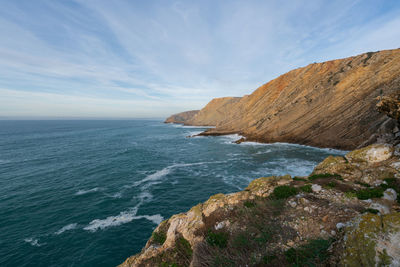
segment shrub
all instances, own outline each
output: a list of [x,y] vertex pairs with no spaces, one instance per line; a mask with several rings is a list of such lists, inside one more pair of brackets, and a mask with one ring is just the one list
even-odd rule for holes
[[256,206],[256,203],[255,202],[246,200],[243,204],[244,206],[248,208],[252,208]]
[[337,183],[332,181],[333,182],[329,182],[327,185],[326,183],[326,187],[331,188],[332,188],[336,187]]
[[176,243],[177,250],[189,258],[191,257],[193,253],[190,243],[183,237],[179,237]]
[[373,214],[377,214],[380,212],[378,210],[370,208],[368,208],[364,210],[364,212],[368,212]]
[[324,174],[317,174],[309,176],[308,179],[311,181],[318,179],[325,178],[334,178],[339,180],[343,180],[343,178],[338,174],[322,173]]
[[300,189],[302,191],[308,193],[312,193],[312,186],[310,185],[303,185],[305,186],[301,186]]
[[291,248],[285,252],[285,256],[287,261],[295,266],[315,266],[319,263],[323,263],[329,256],[328,250],[333,240],[315,239],[317,240],[312,240],[308,242],[308,243],[297,248]]
[[372,187],[368,184],[363,182],[357,181],[354,183],[361,185],[365,187],[369,187],[367,188]]
[[350,191],[344,193],[345,197],[350,198],[357,197],[357,196],[356,192]]
[[274,195],[276,199],[285,199],[289,197],[297,194],[297,190],[295,187],[287,186],[289,185],[284,185],[282,186],[278,186],[274,188],[273,195]]
[[295,181],[308,181],[306,179],[295,176],[293,179]]
[[158,244],[161,245],[163,245],[166,239],[166,233],[164,231],[161,231],[157,232],[153,232],[152,237],[153,241]]
[[363,200],[374,198],[379,198],[383,196],[384,189],[382,188],[367,188],[369,189],[360,190],[356,192],[356,195],[358,199]]
[[206,239],[207,243],[211,245],[212,246],[221,247],[219,248],[224,248],[227,246],[228,238],[228,234],[224,232],[213,232],[210,230],[209,229]]
[[270,263],[277,259],[277,256],[276,255],[268,254],[269,255],[265,255],[263,258],[263,263],[266,264],[272,264]]

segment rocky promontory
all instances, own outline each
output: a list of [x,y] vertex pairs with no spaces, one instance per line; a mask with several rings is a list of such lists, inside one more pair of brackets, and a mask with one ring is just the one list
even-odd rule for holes
[[199,125],[216,126],[216,128],[207,130],[203,135],[217,135],[233,133],[238,133],[246,137],[247,141],[270,142],[285,142],[343,149],[353,149],[377,142],[389,141],[394,139],[395,123],[377,110],[375,106],[381,98],[389,97],[400,89],[400,49],[371,52],[352,57],[313,64],[293,70],[261,86],[251,94],[240,98],[226,98],[214,99],[196,115],[182,123],[189,125]]
[[399,148],[386,144],[378,144],[350,152],[343,157],[328,157],[315,168],[313,173],[306,177],[265,177],[254,179],[244,191],[225,195],[219,194],[213,196],[184,213],[175,215],[161,223],[155,230],[142,252],[127,259],[121,266],[125,267],[132,266],[355,266],[400,266],[400,167]]
[[188,111],[179,113],[172,115],[165,120],[165,123],[173,123],[184,124],[192,119],[199,111],[200,110],[190,110],[192,111]]

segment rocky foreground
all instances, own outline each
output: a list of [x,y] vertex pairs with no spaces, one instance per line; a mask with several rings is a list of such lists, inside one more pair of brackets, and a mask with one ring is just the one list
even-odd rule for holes
[[225,195],[221,194],[214,195],[205,202],[197,205],[187,212],[175,215],[161,223],[155,230],[142,252],[127,259],[121,266],[400,266],[400,149],[387,144],[376,144],[349,153],[344,157],[328,157],[316,167],[309,177],[263,177],[252,181],[244,191]]
[[314,63],[302,68],[295,69],[261,86],[250,95],[239,98],[230,97],[213,99],[210,103],[196,114],[191,113],[186,120],[174,120],[174,116],[170,117],[167,122],[183,123],[187,125],[200,125],[217,126],[207,131],[202,135],[217,135],[235,133],[245,136],[248,141],[269,142],[288,142],[323,147],[327,147],[351,150],[377,142],[391,142],[394,138],[394,123],[374,108],[380,97],[385,97],[399,90],[400,86],[400,49],[375,52],[371,52],[352,57],[319,63]]

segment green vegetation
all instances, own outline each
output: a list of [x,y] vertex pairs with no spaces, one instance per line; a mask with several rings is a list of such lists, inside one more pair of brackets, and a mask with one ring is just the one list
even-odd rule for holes
[[332,182],[327,183],[326,186],[328,188],[335,188],[337,184],[337,183],[332,181]]
[[352,191],[349,191],[344,193],[345,197],[349,198],[353,198],[357,197],[357,196],[356,192]]
[[241,233],[240,233],[233,239],[232,246],[236,248],[245,248],[249,246],[249,233],[245,232]]
[[357,181],[354,183],[361,185],[365,187],[369,187],[367,188],[372,187],[368,184],[363,182]]
[[214,246],[221,248],[225,248],[227,246],[228,238],[228,234],[224,232],[214,232],[210,230],[209,229],[207,236],[206,235],[206,240],[209,245]]
[[358,199],[363,200],[374,198],[379,198],[383,196],[384,189],[379,187],[375,188],[370,188],[357,191],[356,190],[356,195]]
[[302,181],[306,182],[307,180],[306,179],[295,176],[294,178],[293,176],[293,180],[296,181]]
[[286,185],[282,185],[284,186],[278,186],[274,188],[273,194],[276,199],[285,199],[289,197],[297,194],[297,189],[294,187]]
[[303,185],[305,186],[301,186],[300,189],[302,191],[306,193],[312,193],[312,186],[310,185]]
[[366,212],[374,214],[378,214],[380,212],[378,210],[370,208],[368,208],[363,211]]
[[308,243],[297,248],[291,248],[285,252],[285,256],[287,261],[295,266],[314,266],[323,264],[327,259],[329,255],[328,250],[333,240],[316,239],[314,240],[310,240]]
[[312,181],[317,179],[326,178],[334,178],[339,180],[343,180],[343,178],[338,174],[322,173],[324,174],[315,174],[308,177],[309,180]]
[[245,200],[247,201],[244,201],[243,205],[248,208],[252,208],[256,206],[255,202],[253,201]]
[[157,232],[153,232],[152,237],[153,241],[158,244],[161,245],[163,245],[166,239],[166,233],[164,231],[161,231]]
[[391,188],[395,190],[397,194],[397,201],[400,205],[400,180],[396,178],[385,178],[384,181],[386,183],[383,183],[379,186],[385,190],[389,188]]
[[189,258],[191,258],[193,253],[190,243],[183,237],[179,237],[176,243],[176,249],[179,253],[184,255]]
[[263,260],[262,260],[264,264],[270,264],[275,260],[277,259],[277,256],[272,254],[267,254],[269,255],[265,255],[263,258]]

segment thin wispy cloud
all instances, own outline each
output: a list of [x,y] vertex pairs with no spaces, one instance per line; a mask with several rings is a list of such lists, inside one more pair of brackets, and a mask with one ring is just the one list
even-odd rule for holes
[[320,0],[283,2],[279,1],[112,1],[25,1],[0,1],[0,117],[24,116],[99,117],[164,117],[174,112],[203,107],[212,97],[229,96],[239,96],[250,93],[260,85],[291,69],[315,62],[355,55],[364,52],[400,47],[400,4],[396,1],[324,1]]

